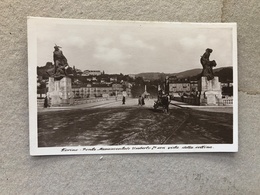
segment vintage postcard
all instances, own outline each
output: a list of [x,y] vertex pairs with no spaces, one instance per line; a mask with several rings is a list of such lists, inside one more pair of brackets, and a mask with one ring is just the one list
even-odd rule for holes
[[29,87],[30,149],[30,154],[35,156],[40,155],[102,154],[137,153],[238,152],[238,97],[237,74],[237,27],[235,23],[185,23],[134,21],[114,21],[28,17],[28,55]]

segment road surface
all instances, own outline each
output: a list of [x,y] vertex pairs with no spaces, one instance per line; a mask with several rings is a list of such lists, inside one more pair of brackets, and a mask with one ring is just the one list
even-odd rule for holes
[[232,108],[213,108],[189,107],[183,108],[179,106],[177,102],[173,102],[170,106],[170,110],[167,114],[160,110],[153,110],[153,100],[146,100],[146,106],[137,106],[137,99],[126,99],[126,105],[122,105],[122,101],[112,101],[105,103],[100,103],[96,105],[84,105],[72,107],[52,109],[45,109],[38,112],[38,139],[39,147],[46,147],[81,146],[108,145],[131,145],[164,144],[209,144],[232,143],[233,131],[233,119]]

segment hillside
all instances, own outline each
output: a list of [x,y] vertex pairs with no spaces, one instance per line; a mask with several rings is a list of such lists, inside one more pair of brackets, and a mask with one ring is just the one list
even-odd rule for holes
[[166,76],[168,76],[164,73],[154,72],[148,72],[144,73],[140,73],[135,75],[135,77],[142,77],[143,79],[154,80],[165,79]]
[[197,75],[201,73],[202,69],[193,69],[189,70],[177,73],[163,73],[155,72],[141,73],[134,75],[137,77],[142,77],[144,79],[152,80],[165,79],[166,76],[177,76],[179,78],[183,78],[192,77]]
[[[190,78],[195,80],[198,79],[202,71],[202,69],[198,69],[200,68],[196,69],[193,69],[177,73],[163,73],[155,72],[141,73],[134,75],[137,77],[142,77],[143,79],[152,80],[165,79],[166,76],[176,76],[179,78]],[[228,80],[233,80],[233,78],[232,71],[233,71],[232,67],[221,67],[223,68],[219,68],[213,69],[215,76],[219,76],[221,82],[225,82]]]
[[55,66],[51,63],[53,62],[47,62],[45,66],[39,67],[37,67],[37,75],[43,77],[43,79],[48,79],[49,77],[49,76],[46,72],[47,70],[52,68]]
[[232,67],[228,67],[226,68],[221,68],[214,70],[214,75],[219,77],[219,81],[222,82],[228,82],[233,81],[233,69]]
[[[47,75],[47,70],[51,70],[49,69],[54,68],[54,64],[53,66],[52,62],[47,62],[45,66],[37,67],[37,75],[42,77],[44,79],[48,79],[49,77],[48,73]],[[74,72],[72,68],[70,67],[68,67],[66,71],[68,75],[69,74],[73,74]]]
[[[167,76],[175,76],[178,78],[188,78],[192,80],[196,80],[200,78],[200,75],[202,71],[202,69],[198,68],[197,69],[193,69],[184,71],[177,73],[173,73],[153,72],[147,72],[136,74],[135,75],[136,79],[137,77],[141,77],[145,80],[149,80],[152,81],[159,80],[163,81],[166,77]],[[233,79],[233,71],[232,67],[223,67],[219,68],[213,69],[215,76],[219,77],[220,82],[225,82],[234,80]],[[44,79],[48,79],[49,75],[45,72],[49,69],[53,67],[53,65],[51,62],[47,62],[45,66],[39,67],[37,67],[37,74],[38,76],[42,76]],[[68,75],[69,74],[73,74],[74,72],[73,70],[70,66],[67,70]],[[117,75],[118,78],[121,75]],[[122,78],[118,79],[120,80],[124,79]]]
[[177,73],[174,75],[177,76],[179,78],[186,78],[196,76],[202,72],[202,69],[198,69],[200,68],[196,69],[193,69]]

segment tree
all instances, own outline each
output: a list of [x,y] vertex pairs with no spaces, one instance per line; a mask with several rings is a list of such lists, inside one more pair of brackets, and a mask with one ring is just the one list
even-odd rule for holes
[[37,75],[42,77],[44,79],[48,79],[49,77],[48,73],[47,75],[47,70],[48,70],[54,67],[55,66],[51,63],[53,62],[47,62],[45,66],[39,67],[37,65]]
[[139,85],[136,85],[136,84],[132,86],[131,91],[133,97],[139,97],[141,94],[142,96],[142,94],[144,91],[144,87],[143,87]]
[[141,86],[143,85],[144,87],[144,81],[142,77],[137,77],[135,80],[135,84]]

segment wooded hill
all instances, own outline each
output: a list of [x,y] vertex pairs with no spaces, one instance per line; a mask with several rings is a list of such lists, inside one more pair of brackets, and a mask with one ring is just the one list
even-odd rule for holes
[[[187,78],[193,80],[198,80],[202,71],[202,69],[192,69],[190,70],[189,70],[177,73],[164,73],[154,72],[140,73],[135,75],[135,77],[141,77],[145,80],[164,80],[166,76],[175,76],[178,78]],[[233,80],[233,68],[231,67],[226,67],[222,68],[219,68],[213,69],[214,75],[219,77],[220,82],[229,82]]]
[[[142,73],[136,74],[135,75],[136,78],[140,77],[144,79],[145,80],[151,80],[149,81],[159,80],[163,81],[166,77],[167,76],[175,76],[178,78],[186,78],[192,80],[198,80],[202,71],[202,69],[197,68],[199,69],[193,69],[177,73],[149,72]],[[213,69],[214,75],[219,77],[219,81],[222,82],[232,82],[233,80],[233,68],[231,67],[221,67],[223,68],[219,68]],[[45,66],[39,67],[37,67],[37,74],[38,76],[42,76],[42,78],[46,79],[50,76],[46,73],[47,70],[53,67],[53,65],[51,62],[47,62]],[[67,70],[68,75],[69,74],[73,74],[75,75],[72,68],[70,66]]]

